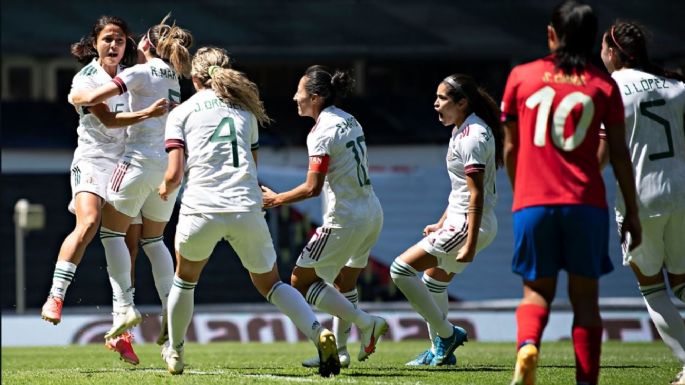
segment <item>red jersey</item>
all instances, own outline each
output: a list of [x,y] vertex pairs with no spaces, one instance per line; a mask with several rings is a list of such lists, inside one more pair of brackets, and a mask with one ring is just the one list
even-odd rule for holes
[[623,104],[617,85],[609,75],[589,63],[581,73],[569,75],[555,69],[554,56],[550,56],[513,68],[507,81],[502,102],[502,121],[518,121],[518,150],[513,205],[513,211],[529,206],[571,204],[582,204],[603,208],[607,207],[604,186],[597,157],[601,124],[612,125],[624,122]]

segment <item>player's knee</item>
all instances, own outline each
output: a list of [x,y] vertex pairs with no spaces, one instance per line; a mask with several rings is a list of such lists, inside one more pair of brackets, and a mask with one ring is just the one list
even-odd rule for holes
[[417,271],[411,266],[405,262],[398,256],[393,262],[390,269],[390,273],[391,277],[396,284],[404,278],[409,278],[416,277]]

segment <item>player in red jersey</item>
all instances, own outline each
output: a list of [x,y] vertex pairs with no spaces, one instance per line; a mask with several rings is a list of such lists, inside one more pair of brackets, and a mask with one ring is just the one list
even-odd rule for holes
[[513,204],[515,249],[512,267],[514,272],[522,276],[524,289],[523,298],[516,312],[518,352],[513,384],[534,384],[541,337],[549,315],[549,304],[553,301],[559,269],[565,269],[568,274],[568,293],[574,312],[572,335],[576,359],[576,380],[578,384],[596,384],[599,376],[602,324],[598,304],[598,278],[613,269],[608,253],[608,212],[598,158],[599,130],[602,123],[606,128],[611,162],[621,191],[626,199],[626,218],[621,229],[622,241],[629,233],[631,249],[640,244],[641,234],[632,169],[624,138],[623,106],[617,85],[608,75],[590,63],[597,30],[597,19],[590,6],[574,1],[567,1],[555,7],[547,32],[550,55],[535,61],[517,66],[510,73],[503,96],[502,119],[505,124],[505,164],[514,192]]

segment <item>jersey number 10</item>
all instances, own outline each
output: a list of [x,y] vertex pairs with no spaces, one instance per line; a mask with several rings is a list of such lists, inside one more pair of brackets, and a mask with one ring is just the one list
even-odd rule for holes
[[[568,94],[561,100],[553,114],[551,137],[555,146],[564,151],[571,151],[577,148],[583,141],[587,133],[587,130],[593,118],[595,108],[593,100],[589,96],[577,91]],[[534,135],[534,144],[539,147],[544,147],[547,139],[547,131],[549,116],[556,91],[551,86],[545,86],[527,98],[525,102],[526,107],[533,109],[539,105],[536,119]],[[580,119],[577,123],[573,135],[567,138],[564,137],[564,127],[568,117],[571,112],[578,104],[582,105],[582,113]]]

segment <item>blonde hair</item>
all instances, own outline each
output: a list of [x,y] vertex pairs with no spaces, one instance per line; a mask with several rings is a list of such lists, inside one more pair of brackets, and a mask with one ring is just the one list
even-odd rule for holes
[[260,99],[259,91],[257,85],[251,81],[242,73],[231,68],[230,59],[227,52],[223,49],[215,47],[203,47],[198,49],[193,58],[191,75],[201,81],[203,85],[213,90],[220,99],[226,103],[235,105],[254,114],[259,124],[264,125],[271,122],[271,118],[267,115],[263,103]]
[[170,62],[172,66],[179,76],[189,78],[191,67],[191,55],[188,49],[193,45],[193,36],[189,31],[176,26],[175,22],[171,25],[166,24],[167,19],[171,16],[167,14],[158,25],[151,27],[148,31],[146,35],[152,46],[151,51],[162,59]]

